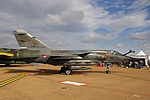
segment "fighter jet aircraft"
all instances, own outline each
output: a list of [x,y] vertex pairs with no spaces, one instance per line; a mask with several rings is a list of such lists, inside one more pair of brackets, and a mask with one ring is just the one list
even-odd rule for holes
[[10,66],[10,64],[17,64],[15,63],[20,64],[22,64],[26,62],[21,62],[20,59],[17,59],[15,58],[17,53],[19,49],[15,49],[5,48],[0,48],[0,64],[5,64],[5,66]]
[[[25,31],[21,29],[18,29],[13,32],[20,47],[20,49],[18,52],[16,57],[28,63],[33,63],[31,62],[37,63],[41,63],[55,65],[60,65],[64,67],[61,67],[61,72],[66,74],[70,74],[72,73],[71,66],[82,66],[82,65],[86,66],[93,65],[97,65],[100,61],[102,62],[112,60],[122,60],[120,61],[129,60],[123,55],[122,55],[115,51],[105,50],[54,50],[39,40],[35,37]],[[110,73],[109,67],[106,72],[106,73]]]
[[15,54],[13,54],[15,50],[16,49],[10,49],[4,48],[0,48],[0,62],[1,64],[5,64],[5,66],[9,66],[12,61],[11,59],[8,58],[15,56],[13,55]]

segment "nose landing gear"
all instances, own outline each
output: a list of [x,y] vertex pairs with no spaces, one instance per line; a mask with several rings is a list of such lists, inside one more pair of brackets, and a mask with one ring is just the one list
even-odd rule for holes
[[107,66],[106,74],[110,74],[111,73],[110,69],[112,65],[111,63],[108,63],[106,64]]

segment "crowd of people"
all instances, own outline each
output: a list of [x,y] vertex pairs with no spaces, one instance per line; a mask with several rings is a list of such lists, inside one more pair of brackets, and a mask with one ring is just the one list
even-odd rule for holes
[[[114,63],[113,64],[117,64],[119,68],[120,67],[124,66],[124,68],[131,68],[142,69],[145,65],[147,70],[148,68],[149,70],[149,64],[146,64],[144,60],[138,60],[136,61],[131,61],[123,63],[120,62]],[[109,65],[106,64],[108,63],[99,63],[97,66],[102,67],[102,66],[106,67],[107,65],[107,67],[110,66],[112,66],[112,64],[110,65],[110,62],[109,64],[108,62]]]
[[[147,69],[149,69],[149,65],[145,64],[146,63],[142,60],[138,60],[140,61],[130,61],[123,64],[124,66],[124,68],[131,68],[142,69],[145,65]],[[121,67],[121,63],[118,63],[118,67]]]
[[141,61],[130,61],[125,63],[124,66],[125,67],[135,68],[140,69],[144,67],[144,63],[141,59]]

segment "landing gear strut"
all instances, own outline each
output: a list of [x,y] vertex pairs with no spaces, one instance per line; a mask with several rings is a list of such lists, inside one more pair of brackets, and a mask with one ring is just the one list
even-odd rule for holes
[[66,65],[62,66],[64,67],[61,67],[60,73],[62,74],[71,75],[72,73],[72,69],[71,71],[70,66]]
[[110,69],[112,65],[112,64],[107,63],[107,67],[106,74],[110,74],[111,73]]

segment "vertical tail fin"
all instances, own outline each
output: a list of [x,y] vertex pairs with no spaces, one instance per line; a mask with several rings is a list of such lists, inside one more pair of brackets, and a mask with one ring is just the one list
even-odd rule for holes
[[21,29],[20,29],[13,31],[13,35],[14,34],[19,45],[21,49],[36,50],[47,51],[51,51],[52,49],[48,46],[39,40],[35,37],[32,36],[32,35]]

